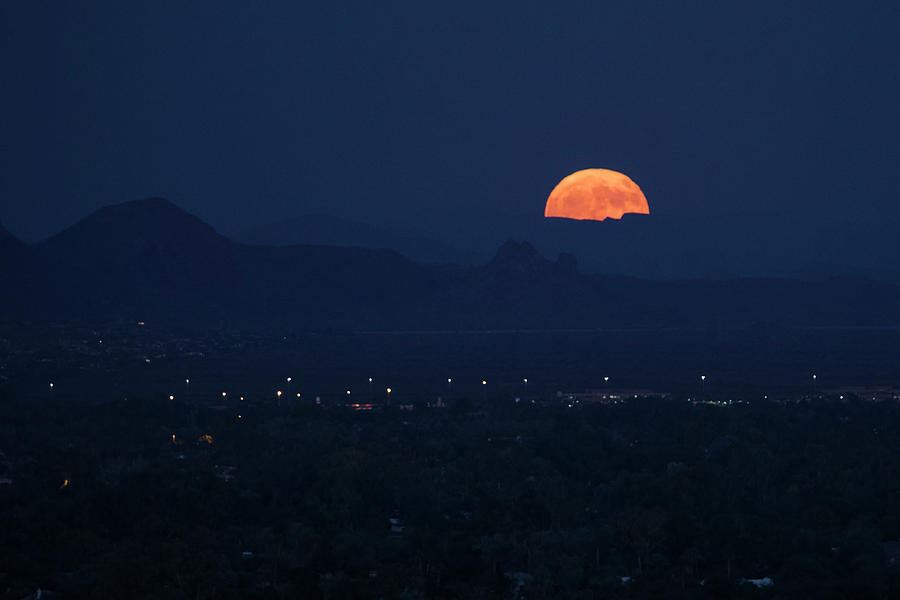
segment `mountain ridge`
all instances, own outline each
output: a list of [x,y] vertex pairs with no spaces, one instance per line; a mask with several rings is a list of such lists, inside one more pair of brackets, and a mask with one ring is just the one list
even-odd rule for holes
[[19,253],[5,252],[9,265],[0,276],[0,284],[17,292],[0,298],[8,318],[37,318],[95,320],[148,320],[201,327],[230,322],[236,326],[305,329],[339,328],[364,330],[597,328],[602,327],[748,327],[761,322],[793,326],[821,326],[900,325],[900,308],[894,300],[900,290],[895,284],[857,279],[825,279],[818,281],[764,278],[656,281],[626,276],[586,275],[579,271],[575,256],[562,252],[555,261],[545,258],[531,242],[506,240],[487,263],[479,265],[429,265],[414,261],[393,250],[320,245],[254,246],[230,240],[205,223],[170,202],[156,198],[103,207],[62,232]]

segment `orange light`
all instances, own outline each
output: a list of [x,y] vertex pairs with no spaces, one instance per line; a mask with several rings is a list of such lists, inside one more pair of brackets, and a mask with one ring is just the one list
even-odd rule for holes
[[619,219],[626,213],[649,214],[649,207],[646,198],[640,188],[628,176],[615,171],[604,169],[586,169],[575,172],[561,180],[549,195],[545,209],[545,217],[557,217],[580,220],[603,220],[607,218]]

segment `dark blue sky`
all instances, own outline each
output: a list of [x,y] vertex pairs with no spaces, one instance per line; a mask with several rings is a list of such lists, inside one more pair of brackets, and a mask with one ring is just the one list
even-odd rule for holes
[[601,167],[625,171],[644,189],[654,215],[770,213],[808,216],[811,228],[821,219],[900,219],[900,118],[900,5],[896,2],[683,2],[471,3],[221,2],[63,3],[4,2],[0,11],[2,46],[0,217],[11,231],[29,240],[49,235],[102,205],[153,195],[165,196],[228,233],[249,225],[314,212],[426,229],[435,220],[465,226],[507,214],[541,214],[546,196],[560,178],[580,168]]

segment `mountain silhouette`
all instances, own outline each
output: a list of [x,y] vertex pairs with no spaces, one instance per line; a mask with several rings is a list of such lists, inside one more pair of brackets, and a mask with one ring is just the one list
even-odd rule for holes
[[201,220],[162,198],[150,198],[102,208],[65,230],[38,244],[39,254],[60,264],[87,272],[100,272],[115,276],[117,283],[128,282],[144,286],[181,285],[221,283],[234,275],[233,243]]
[[894,265],[900,253],[900,238],[894,234],[900,224],[896,219],[873,222],[843,218],[819,218],[820,226],[813,228],[802,217],[757,213],[681,216],[660,214],[648,215],[626,214],[621,220],[585,221],[544,217],[540,215],[494,215],[473,221],[465,228],[448,226],[435,232],[435,237],[450,245],[466,248],[476,255],[476,262],[488,262],[499,244],[508,239],[526,239],[540,252],[549,257],[565,252],[578,256],[582,272],[625,275],[661,280],[755,277],[781,277],[811,279],[834,277],[860,277],[900,283],[900,270]]
[[475,260],[473,255],[418,233],[396,230],[392,228],[362,223],[323,214],[311,214],[259,226],[242,231],[232,237],[237,241],[249,244],[269,246],[306,245],[322,245],[376,248],[390,248],[416,261],[431,263],[466,263]]
[[310,330],[333,328],[359,330],[428,329],[515,329],[633,327],[749,327],[756,323],[810,326],[900,325],[897,285],[861,279],[835,278],[814,281],[762,278],[660,281],[580,273],[574,255],[563,253],[555,262],[546,258],[529,242],[507,240],[484,265],[430,265],[413,261],[394,250],[320,245],[258,246],[231,241],[200,220],[165,200],[154,198],[105,207],[41,243],[30,247],[0,229],[0,249],[7,268],[0,272],[0,305],[6,318],[78,319],[83,321],[140,320],[199,327],[223,325]]

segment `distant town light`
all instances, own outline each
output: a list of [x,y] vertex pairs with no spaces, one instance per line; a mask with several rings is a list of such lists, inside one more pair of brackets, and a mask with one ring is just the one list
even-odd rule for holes
[[483,386],[485,386],[487,382],[485,381],[487,380],[482,380],[482,382],[481,382]]
[[174,395],[169,395],[169,399],[170,401],[174,400]]
[[388,395],[391,394],[392,390],[393,389],[389,387],[385,389],[387,390],[386,391]]
[[300,398],[301,397],[301,393],[298,392],[296,395],[297,398]]
[[221,394],[223,398],[227,396],[227,392],[224,392],[224,390]]
[[347,389],[349,390],[346,390],[346,395],[349,396],[351,395],[351,390]]
[[240,396],[239,400],[242,401],[244,401],[244,396]]
[[237,417],[238,419],[242,419],[242,415],[240,414],[238,414]]
[[277,397],[279,397],[279,399],[282,395],[282,391],[280,390],[279,389],[276,393]]

